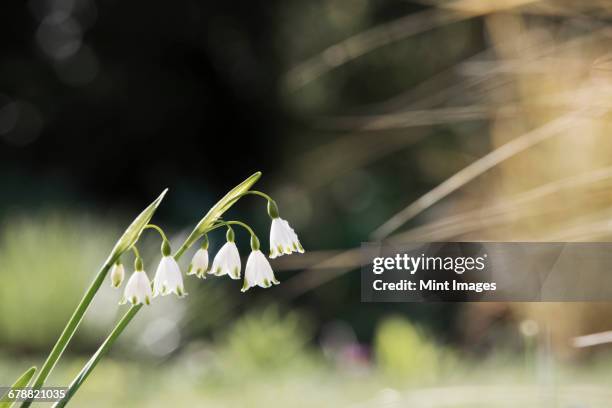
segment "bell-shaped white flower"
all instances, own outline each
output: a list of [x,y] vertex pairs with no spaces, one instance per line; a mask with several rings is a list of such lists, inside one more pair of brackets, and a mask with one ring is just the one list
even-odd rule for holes
[[284,254],[290,254],[293,252],[305,253],[296,233],[287,221],[279,217],[277,217],[272,219],[270,235],[270,258],[274,259]]
[[118,263],[113,264],[112,269],[111,267],[110,274],[111,286],[115,288],[118,288],[122,283],[124,279],[125,273],[125,271],[122,263],[118,262]]
[[145,271],[143,270],[136,270],[131,276],[128,281],[125,288],[124,297],[121,303],[129,302],[134,305],[143,303],[149,305],[153,295],[150,282]]
[[240,279],[241,263],[240,255],[236,245],[233,240],[225,243],[216,255],[213,261],[211,269],[208,273],[213,274],[217,276],[228,275],[233,279]]
[[153,283],[153,293],[155,298],[160,295],[165,296],[171,293],[175,293],[179,297],[186,295],[184,288],[181,271],[178,264],[174,258],[169,255],[162,256],[162,258],[157,268]]
[[244,283],[241,291],[244,292],[250,288],[255,286],[259,286],[263,288],[267,288],[274,284],[274,285],[279,284],[278,280],[275,277],[271,265],[263,253],[258,249],[254,249],[249,256],[246,265]]
[[208,251],[203,248],[199,248],[194,255],[188,269],[188,275],[195,275],[200,278],[205,278],[205,274],[207,271],[209,263],[209,258]]

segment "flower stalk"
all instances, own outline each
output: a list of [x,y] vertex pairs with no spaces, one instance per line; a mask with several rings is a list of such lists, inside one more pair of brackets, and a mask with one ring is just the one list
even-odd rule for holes
[[[74,311],[37,375],[32,386],[35,389],[40,389],[43,385],[65,350],[68,344],[74,335],[80,324],[95,295],[100,288],[108,272],[115,262],[120,258],[121,254],[134,245],[139,238],[144,228],[151,219],[165,195],[167,191],[167,189],[160,194],[161,195],[139,214],[130,225],[115,245],[108,258],[97,274]],[[25,401],[21,404],[21,408],[27,408],[32,404],[32,400],[30,399]]]
[[[132,304],[107,337],[70,385],[64,398],[55,404],[54,407],[64,407],[83,384],[101,359],[105,355],[141,308],[143,304],[149,304],[153,298],[174,293],[179,297],[185,296],[182,273],[177,262],[192,245],[203,237],[202,245],[193,256],[187,275],[195,275],[201,279],[207,273],[219,276],[228,274],[232,279],[240,279],[241,271],[241,258],[235,241],[236,237],[232,226],[239,226],[249,231],[251,251],[247,261],[242,292],[256,286],[266,288],[279,283],[275,277],[270,263],[260,249],[260,241],[252,228],[242,221],[220,221],[221,216],[242,197],[249,194],[261,196],[267,200],[268,214],[272,220],[271,235],[271,251],[275,250],[272,244],[276,245],[276,256],[293,252],[304,252],[296,234],[286,221],[280,218],[277,205],[271,197],[264,193],[250,189],[262,174],[257,172],[228,193],[210,209],[179,248],[173,256],[170,242],[161,227],[149,223],[165,192],[139,215],[131,224],[117,243],[106,261],[87,290],[46,360],[34,382],[33,387],[38,389],[42,386],[76,331],[93,298],[111,269],[111,286],[119,288],[124,278],[125,272],[120,260],[123,253],[132,249],[135,255],[134,270],[125,287],[124,300]],[[162,240],[160,249],[162,257],[154,277],[152,285],[144,269],[143,261],[135,245],[145,229],[155,229],[160,235]],[[211,269],[208,271],[208,233],[221,227],[227,227],[226,242],[214,258]],[[26,408],[30,406],[32,401],[24,401],[21,407]]]

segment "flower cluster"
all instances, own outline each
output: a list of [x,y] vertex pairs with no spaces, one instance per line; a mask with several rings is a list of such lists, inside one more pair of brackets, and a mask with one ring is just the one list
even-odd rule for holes
[[[211,227],[210,231],[220,227],[227,227],[226,241],[215,256],[209,270],[208,235],[203,233],[203,241],[200,248],[194,254],[186,274],[203,279],[208,275],[220,276],[227,275],[232,279],[237,280],[241,278],[242,261],[235,240],[235,235],[232,225],[242,226],[251,234],[251,252],[246,262],[242,292],[256,286],[267,288],[280,283],[275,276],[269,261],[260,249],[260,242],[252,229],[247,225],[239,221],[219,221]],[[171,254],[171,247],[163,231],[157,226],[151,224],[146,227],[156,229],[162,237],[161,253],[162,257],[155,274],[152,285],[143,268],[143,262],[135,246],[131,247],[135,254],[135,271],[130,277],[126,285],[123,298],[121,303],[142,304],[149,304],[152,298],[173,293],[180,297],[186,296],[182,275],[179,265]],[[303,253],[304,251],[296,233],[286,220],[280,218],[276,204],[268,196],[268,213],[271,219],[270,236],[270,259],[295,252]],[[124,279],[125,271],[123,266],[118,260],[110,270],[111,285],[117,289]],[[260,196],[265,194],[257,192]]]

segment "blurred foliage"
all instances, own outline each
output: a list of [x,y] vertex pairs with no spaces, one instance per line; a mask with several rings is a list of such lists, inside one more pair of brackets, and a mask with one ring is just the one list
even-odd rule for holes
[[112,237],[109,228],[100,223],[92,223],[90,219],[77,217],[67,218],[60,214],[36,216],[32,218],[12,217],[3,223],[0,238],[0,277],[2,281],[0,288],[0,344],[16,349],[27,350],[45,348],[52,344],[75,307],[84,288],[104,259],[112,245]]
[[218,337],[220,360],[224,366],[237,364],[242,368],[241,373],[246,376],[258,371],[272,371],[302,365],[308,358],[311,352],[307,346],[312,337],[312,333],[309,322],[305,318],[294,311],[290,311],[282,313],[276,305],[250,312],[239,319],[222,335]]
[[441,373],[444,367],[452,362],[451,354],[439,346],[431,339],[426,336],[414,325],[406,319],[399,316],[385,318],[378,328],[374,342],[375,355],[377,364],[381,371],[390,377],[400,380],[406,379],[431,380]]
[[[556,364],[553,372],[545,372],[546,364],[532,368],[530,375],[526,375],[520,359],[497,358],[475,365],[463,361],[426,388],[418,388],[421,383],[415,378],[406,380],[401,384],[389,384],[388,377],[376,369],[359,375],[343,370],[333,370],[326,366],[314,363],[309,371],[299,370],[292,366],[281,368],[282,376],[275,370],[260,369],[249,374],[248,378],[238,379],[243,369],[239,360],[214,374],[217,382],[210,377],[202,378],[195,373],[211,363],[196,354],[186,353],[179,359],[167,361],[162,364],[109,357],[102,360],[96,372],[75,397],[73,406],[91,408],[120,406],[127,408],[153,408],[173,406],[222,407],[226,408],[263,407],[337,407],[341,406],[364,407],[438,407],[457,408],[473,407],[506,408],[519,406],[542,407],[552,406],[573,407],[607,407],[612,396],[609,385],[612,379],[609,368],[611,356],[595,359],[584,365]],[[0,355],[0,383],[10,383],[31,361],[19,361]],[[84,359],[68,359],[54,371],[51,383],[62,384],[69,380],[84,363]],[[210,351],[215,353],[219,344]]]

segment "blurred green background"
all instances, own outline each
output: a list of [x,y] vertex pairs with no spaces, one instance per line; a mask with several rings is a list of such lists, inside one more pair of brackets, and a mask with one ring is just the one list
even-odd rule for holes
[[[401,210],[453,176],[457,184],[451,193],[431,200],[414,218],[395,222],[388,237],[397,241],[492,240],[609,241],[611,193],[609,91],[612,80],[609,27],[612,10],[605,2],[352,0],[152,3],[97,0],[5,1],[0,7],[0,325],[0,384],[9,384],[29,365],[40,365],[102,262],[129,221],[166,186],[171,190],[155,217],[176,246],[217,199],[255,170],[265,174],[256,187],[274,196],[308,252],[272,261],[280,286],[240,294],[241,281],[186,278],[188,297],[159,299],[140,313],[72,402],[72,406],[180,407],[339,406],[362,407],[608,407],[612,372],[607,340],[588,347],[575,347],[575,337],[610,330],[611,304],[361,304],[358,246]],[[48,384],[63,385],[71,380],[126,308],[117,305],[121,294],[106,282]],[[481,165],[472,179],[460,170],[514,140],[528,143],[543,128],[579,108],[591,110],[550,137],[488,167]],[[266,250],[269,221],[262,200],[246,197],[226,215],[252,224]],[[151,276],[159,260],[158,237],[146,233],[141,244],[146,269]],[[224,243],[223,231],[211,235],[211,255]],[[242,256],[248,252],[248,236],[236,231]],[[191,252],[180,263],[185,271]]]

